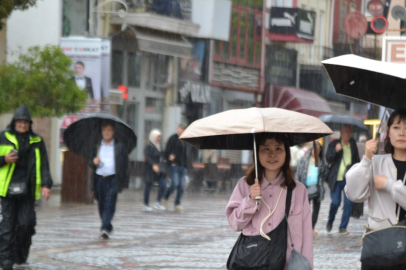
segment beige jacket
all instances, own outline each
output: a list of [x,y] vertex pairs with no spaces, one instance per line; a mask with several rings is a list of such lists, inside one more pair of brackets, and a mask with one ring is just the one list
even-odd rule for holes
[[[385,155],[375,155],[372,160],[363,157],[360,163],[355,164],[346,174],[346,181],[345,192],[347,196],[351,201],[359,203],[368,200],[369,214],[369,228],[378,229],[382,221],[389,219],[392,224],[396,224],[396,203],[406,209],[406,186],[404,186],[402,180],[396,179],[397,175],[397,170],[390,154]],[[384,175],[388,177],[388,181],[385,185],[383,190],[375,190],[373,180],[375,175]]]

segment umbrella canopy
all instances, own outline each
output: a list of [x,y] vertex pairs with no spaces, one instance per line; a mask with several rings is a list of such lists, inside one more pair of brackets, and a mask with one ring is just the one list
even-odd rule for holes
[[253,150],[253,133],[284,133],[288,135],[291,146],[311,141],[329,135],[333,133],[329,127],[320,120],[315,117],[292,111],[276,108],[251,108],[247,109],[231,110],[213,115],[193,122],[183,133],[180,138],[195,147],[201,149],[220,149],[243,150]]
[[406,92],[406,65],[372,60],[354,55],[344,55],[323,61],[321,61],[328,74],[334,86],[336,93],[365,101],[371,103],[394,109],[405,108]]
[[108,114],[98,113],[96,114],[92,114],[78,120],[69,126],[64,133],[64,140],[69,150],[80,156],[87,158],[94,158],[89,156],[91,154],[91,150],[94,145],[100,142],[102,138],[101,133],[101,126],[104,121],[112,121],[115,123],[114,132],[114,138],[126,145],[126,149],[128,150],[128,154],[136,147],[137,139],[135,134],[131,128],[128,125],[118,118]]
[[325,123],[333,130],[340,130],[343,124],[344,125],[351,125],[354,132],[355,131],[367,131],[368,129],[361,119],[358,119],[350,116],[336,115],[323,115],[318,118]]

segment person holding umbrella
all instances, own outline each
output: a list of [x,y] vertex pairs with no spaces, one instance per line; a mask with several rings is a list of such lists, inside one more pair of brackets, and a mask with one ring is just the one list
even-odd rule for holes
[[128,156],[137,144],[137,138],[133,130],[128,125],[118,118],[109,114],[101,113],[90,114],[76,121],[69,126],[64,133],[64,141],[69,150],[80,156],[84,157],[93,171],[91,179],[91,188],[95,195],[98,205],[99,214],[102,221],[100,239],[108,239],[113,227],[111,223],[115,211],[117,196],[123,189],[128,188],[129,182],[129,158]]
[[[313,235],[316,235],[315,226],[316,225],[320,209],[321,202],[324,198],[325,189],[323,185],[328,171],[327,166],[325,162],[322,157],[321,144],[316,140],[316,147],[314,147],[314,142],[311,146],[306,156],[300,159],[297,168],[295,179],[300,182],[306,186],[308,195],[309,204],[312,200],[313,204],[312,223]],[[319,163],[317,168],[315,165],[315,157],[317,154],[319,158]]]
[[[273,232],[284,235],[284,225],[280,225],[285,221],[285,206],[287,198],[287,190],[292,189],[291,206],[288,218],[290,231],[295,232],[290,238],[273,238],[269,245],[278,245],[271,256],[281,259],[273,262],[271,269],[284,269],[286,263],[289,259],[292,248],[291,246],[293,242],[296,249],[305,256],[312,266],[313,264],[313,245],[311,213],[305,185],[299,182],[295,182],[290,164],[290,154],[288,138],[285,134],[274,134],[262,134],[256,135],[258,152],[254,153],[259,161],[258,165],[258,173],[259,179],[255,179],[255,165],[248,170],[246,176],[239,180],[231,196],[226,209],[226,213],[228,221],[232,229],[236,231],[242,231],[243,236],[263,235],[263,232]],[[263,202],[256,203],[256,196],[262,196]],[[273,208],[269,211],[267,205]]]
[[[373,139],[366,142],[365,153],[360,163],[354,165],[346,174],[347,184],[345,188],[345,192],[350,200],[356,202],[363,202],[368,200],[369,212],[368,227],[373,230],[380,229],[386,222],[394,225],[401,221],[404,224],[406,217],[406,188],[405,184],[406,162],[406,109],[398,109],[391,114],[388,120],[387,127],[387,134],[384,144],[386,155],[376,155],[378,148],[379,140]],[[406,269],[406,263],[399,264],[396,262],[392,264],[388,262],[387,266],[384,270],[395,270]],[[373,267],[370,268],[363,265],[361,270],[378,269]]]
[[332,141],[328,146],[326,154],[326,160],[330,167],[327,177],[329,187],[332,201],[330,205],[328,220],[326,227],[327,232],[331,231],[336,214],[341,203],[341,197],[344,193],[344,208],[341,221],[339,228],[339,233],[343,235],[349,234],[347,230],[352,208],[352,202],[348,199],[343,190],[346,184],[345,174],[352,165],[359,162],[359,156],[357,146],[355,141],[352,137],[352,125],[343,125],[340,131],[340,139]]
[[0,133],[0,265],[3,270],[9,270],[13,269],[13,263],[22,264],[26,263],[32,241],[32,237],[35,233],[36,218],[35,207],[35,200],[39,200],[43,195],[47,201],[50,196],[52,184],[53,184],[49,168],[47,153],[44,141],[41,136],[33,132],[32,127],[33,122],[29,110],[26,106],[21,105],[16,111],[14,116],[8,128]]
[[102,222],[100,237],[102,239],[108,239],[113,227],[111,223],[116,209],[117,194],[127,187],[128,189],[129,181],[129,161],[126,146],[121,142],[115,138],[115,122],[110,120],[104,120],[101,125],[101,131],[102,139],[92,147],[91,152],[93,157],[88,160],[89,166],[93,168],[92,183],[92,189],[95,193],[95,198],[98,203],[99,214]]

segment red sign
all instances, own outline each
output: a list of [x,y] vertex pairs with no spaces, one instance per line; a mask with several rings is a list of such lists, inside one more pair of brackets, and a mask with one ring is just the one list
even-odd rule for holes
[[344,30],[347,35],[354,39],[358,39],[365,35],[368,29],[368,22],[365,16],[362,14],[358,12],[352,12],[348,14],[347,14],[344,20]]
[[367,9],[371,14],[371,15],[375,17],[381,15],[383,12],[384,8],[383,3],[379,0],[372,0],[368,3],[367,8]]
[[71,124],[82,117],[78,116],[75,116],[69,115],[67,116],[65,116],[62,122],[61,127],[62,128],[68,128],[70,124]]
[[384,32],[387,29],[388,25],[387,19],[383,16],[379,16],[374,18],[373,18],[371,22],[371,28],[374,32],[379,34]]
[[126,100],[128,99],[128,91],[127,86],[123,85],[120,85],[117,87],[119,91],[123,92],[123,99]]

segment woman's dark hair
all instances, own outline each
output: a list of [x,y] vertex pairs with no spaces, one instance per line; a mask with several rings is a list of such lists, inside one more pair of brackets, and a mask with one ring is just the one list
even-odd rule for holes
[[398,122],[402,121],[406,122],[406,109],[397,109],[399,110],[395,110],[390,116],[388,120],[387,127],[387,134],[384,143],[384,149],[386,153],[390,153],[392,154],[394,153],[394,149],[390,141],[389,134],[390,127],[394,124],[394,121],[397,116],[399,116]]
[[[267,139],[275,139],[279,143],[284,144],[286,154],[285,161],[280,171],[284,174],[285,179],[281,186],[282,187],[287,187],[291,189],[295,188],[296,185],[293,176],[293,172],[290,166],[291,155],[290,153],[289,140],[286,134],[280,133],[261,133],[256,135],[256,146],[257,152],[255,153],[257,157],[258,165],[258,180],[260,184],[263,180],[263,176],[265,169],[259,161],[259,156],[258,154],[259,150],[259,146],[264,144]],[[253,166],[247,171],[246,176],[246,180],[247,184],[251,186],[255,183],[255,163],[253,159]]]
[[[323,158],[323,148],[319,141],[315,141],[319,148],[319,160],[322,160]],[[312,149],[314,149],[314,144],[313,147]]]

